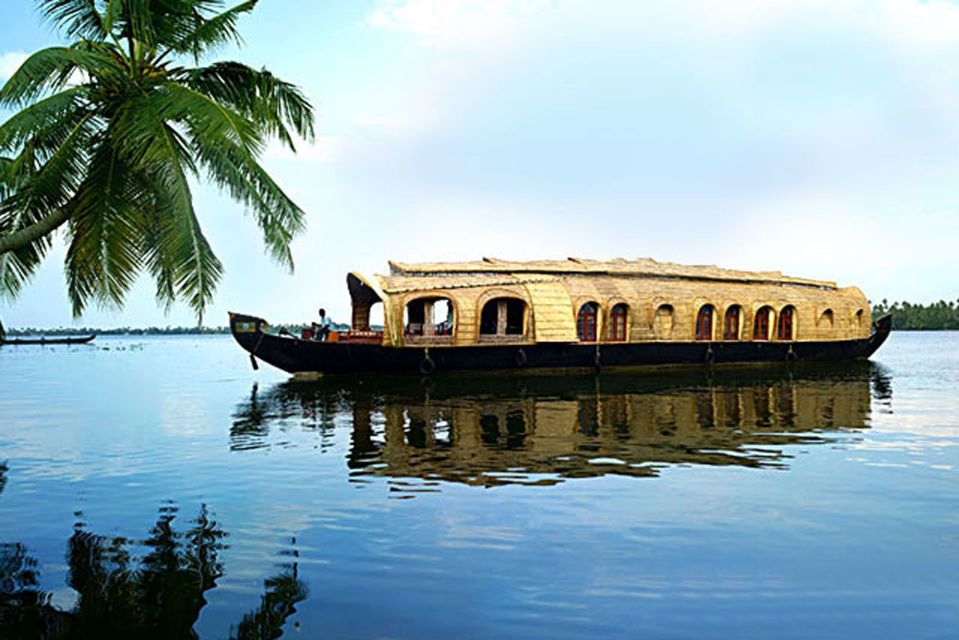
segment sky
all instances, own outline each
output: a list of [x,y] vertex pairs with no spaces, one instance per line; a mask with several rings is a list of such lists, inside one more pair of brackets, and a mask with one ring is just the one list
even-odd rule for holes
[[[226,271],[204,323],[225,324],[227,310],[254,313],[275,322],[309,321],[323,305],[337,321],[349,321],[348,271],[387,273],[387,260],[432,260],[650,257],[664,261],[766,270],[860,286],[869,298],[923,302],[959,299],[959,3],[936,0],[688,0],[684,2],[629,0],[264,0],[240,23],[245,45],[221,50],[210,59],[239,59],[300,85],[317,109],[317,140],[294,155],[273,144],[262,162],[307,214],[308,228],[292,245],[296,268],[292,274],[267,257],[256,226],[240,206],[205,183],[195,189],[197,214]],[[0,318],[10,327],[191,325],[197,320],[184,304],[165,313],[154,303],[152,281],[139,280],[123,309],[95,308],[72,320],[63,274],[64,249],[58,245],[17,302],[0,302]],[[64,41],[38,14],[31,0],[0,2],[0,81],[8,77],[29,52]]]

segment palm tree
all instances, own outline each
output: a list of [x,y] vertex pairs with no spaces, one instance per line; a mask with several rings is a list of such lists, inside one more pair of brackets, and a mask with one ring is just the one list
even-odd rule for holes
[[192,201],[191,182],[203,175],[251,211],[262,232],[266,247],[277,261],[292,269],[289,241],[304,228],[304,214],[257,162],[268,140],[276,138],[295,152],[294,138],[313,140],[313,109],[299,89],[269,73],[235,62],[200,63],[218,46],[240,41],[237,19],[254,8],[256,0],[225,9],[223,0],[38,0],[40,11],[72,40],[72,44],[42,49],[28,58],[0,90],[0,108],[21,109],[0,126],[0,291],[0,295],[15,298],[50,249],[54,233],[62,227],[68,247],[65,264],[68,291],[75,317],[92,301],[120,306],[139,272],[147,271],[155,281],[157,301],[167,309],[177,299],[186,300],[201,321],[223,268],[203,234]]

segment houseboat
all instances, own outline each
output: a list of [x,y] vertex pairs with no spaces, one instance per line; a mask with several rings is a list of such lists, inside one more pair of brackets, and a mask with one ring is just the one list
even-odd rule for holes
[[[290,373],[339,374],[366,372],[429,374],[446,371],[487,370],[598,369],[661,365],[857,360],[869,358],[883,343],[892,327],[890,316],[872,323],[869,302],[857,287],[839,287],[833,282],[791,277],[777,271],[753,272],[706,266],[688,266],[646,259],[602,261],[579,259],[522,262],[485,258],[480,261],[429,263],[389,262],[390,274],[367,276],[353,272],[346,277],[352,305],[351,329],[331,332],[324,340],[313,340],[307,331],[298,336],[272,330],[263,318],[231,312],[230,327],[237,342],[250,353],[254,367],[259,359]],[[382,326],[370,326],[375,307],[382,306]]]

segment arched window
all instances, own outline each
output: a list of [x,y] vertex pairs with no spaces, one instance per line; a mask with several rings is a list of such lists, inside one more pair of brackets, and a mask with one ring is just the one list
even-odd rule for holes
[[863,326],[864,310],[860,309],[855,312],[854,318],[854,327],[861,330]]
[[653,332],[657,340],[669,340],[672,336],[673,320],[674,310],[671,305],[665,304],[658,307],[655,314],[653,322]]
[[753,340],[768,340],[770,336],[770,324],[771,317],[774,313],[772,307],[764,306],[757,311],[755,317],[753,331]]
[[585,342],[594,342],[597,338],[597,330],[598,304],[594,302],[588,302],[581,307],[577,316],[577,332],[579,340]]
[[819,321],[819,327],[826,329],[832,329],[834,326],[834,312],[830,309],[826,309],[821,315]]
[[454,326],[453,304],[448,298],[440,297],[427,297],[413,300],[407,303],[405,311],[404,335],[416,341],[431,340],[435,338],[448,339],[452,337]]
[[627,335],[628,305],[624,304],[616,304],[612,309],[610,313],[609,341],[626,341]]
[[795,307],[790,305],[783,308],[780,313],[777,327],[777,339],[789,341],[794,339],[795,331]]
[[697,315],[695,336],[696,334],[696,340],[705,341],[713,340],[713,319],[715,314],[715,310],[713,306],[708,304],[701,307]]
[[740,329],[740,319],[743,311],[739,305],[733,305],[728,308],[725,315],[723,335],[723,339],[733,341],[739,339]]
[[523,336],[525,332],[524,323],[526,304],[523,300],[517,298],[501,297],[490,300],[484,304],[480,316],[480,336],[487,339],[493,336],[503,337],[508,336]]

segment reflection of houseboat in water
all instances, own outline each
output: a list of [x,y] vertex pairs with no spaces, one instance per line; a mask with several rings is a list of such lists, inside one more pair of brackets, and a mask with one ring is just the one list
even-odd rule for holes
[[[892,325],[888,316],[872,326],[869,302],[857,287],[838,288],[835,283],[789,277],[777,272],[750,272],[699,266],[685,266],[648,260],[510,262],[485,258],[477,262],[410,264],[391,262],[391,275],[367,277],[352,272],[346,279],[352,300],[352,329],[335,333],[325,342],[267,333],[264,319],[231,313],[231,329],[238,343],[254,356],[288,372],[348,373],[353,372],[420,372],[484,369],[619,367],[638,365],[850,360],[867,358],[883,343]],[[384,321],[382,331],[370,327],[371,309],[381,303]]]
[[271,431],[298,428],[332,430],[335,416],[352,415],[352,444],[348,463],[354,474],[453,481],[489,486],[514,483],[553,484],[564,478],[591,477],[609,474],[651,476],[663,465],[690,464],[760,467],[785,465],[787,445],[819,443],[836,438],[825,433],[868,427],[873,393],[881,401],[889,396],[888,383],[876,366],[864,362],[838,366],[802,365],[791,375],[768,369],[707,373],[673,371],[653,376],[635,375],[503,377],[463,379],[441,378],[424,388],[415,381],[385,380],[380,384],[307,384],[291,381],[254,395],[237,409],[231,435],[232,448],[242,450],[270,446]]

